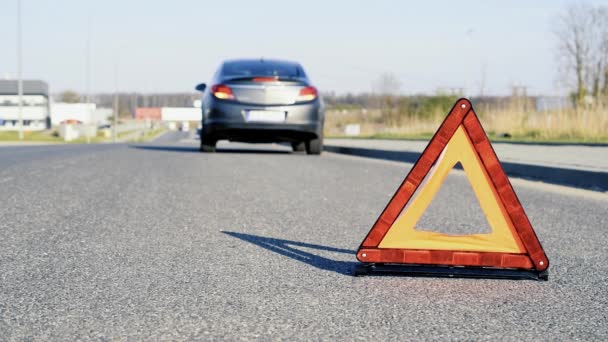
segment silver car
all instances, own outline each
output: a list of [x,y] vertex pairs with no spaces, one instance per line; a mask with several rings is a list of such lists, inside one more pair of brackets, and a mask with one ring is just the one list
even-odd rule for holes
[[210,86],[199,84],[196,89],[203,92],[202,103],[202,126],[200,151],[205,152],[214,152],[217,141],[225,140],[256,143],[281,142],[291,143],[294,151],[305,151],[309,154],[320,154],[323,146],[324,105],[317,89],[313,86],[299,63],[279,60],[257,59],[240,59],[224,61],[214,75]]

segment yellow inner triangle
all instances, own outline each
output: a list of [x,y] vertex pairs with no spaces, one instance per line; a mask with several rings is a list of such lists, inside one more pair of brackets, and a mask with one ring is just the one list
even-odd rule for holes
[[[419,188],[418,192],[408,203],[379,244],[379,248],[468,251],[487,252],[525,253],[525,249],[502,203],[499,199],[495,189],[470,140],[461,124],[446,146],[441,155]],[[443,182],[451,170],[458,162],[460,162],[491,229],[492,233],[482,234],[454,235],[420,230],[416,230],[415,226],[440,188]]]

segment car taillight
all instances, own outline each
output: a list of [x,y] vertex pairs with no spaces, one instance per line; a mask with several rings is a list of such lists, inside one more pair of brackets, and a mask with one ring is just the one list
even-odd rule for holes
[[317,98],[318,94],[317,90],[315,87],[309,86],[308,87],[302,88],[300,91],[298,96],[296,100],[298,102],[311,101]]
[[231,88],[227,86],[222,84],[217,84],[219,85],[214,85],[212,88],[212,93],[216,98],[221,99],[228,99],[232,100],[236,99],[233,93]]

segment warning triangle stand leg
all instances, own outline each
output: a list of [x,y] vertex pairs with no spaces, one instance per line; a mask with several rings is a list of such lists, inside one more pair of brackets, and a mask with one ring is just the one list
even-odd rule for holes
[[371,263],[362,263],[355,266],[354,272],[354,276],[379,275],[394,275],[426,277],[474,278],[497,279],[532,280],[548,280],[548,271],[525,270],[515,269],[505,269],[481,267],[470,267],[431,265],[413,265],[393,264]]

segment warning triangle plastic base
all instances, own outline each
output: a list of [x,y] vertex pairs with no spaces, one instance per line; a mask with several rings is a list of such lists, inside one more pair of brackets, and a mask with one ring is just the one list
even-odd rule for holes
[[[470,102],[466,99],[459,99],[445,119],[359,247],[357,258],[361,263],[355,270],[356,275],[375,274],[401,274],[431,276],[514,279],[548,279],[549,261],[512,187]],[[493,232],[488,234],[452,235],[417,230],[415,226],[442,184],[450,169],[460,161]]]
[[477,267],[434,266],[414,265],[388,264],[368,264],[362,263],[355,266],[354,272],[354,276],[401,276],[424,277],[470,278],[487,279],[537,280],[548,281],[548,271],[523,270],[517,269],[508,269]]

